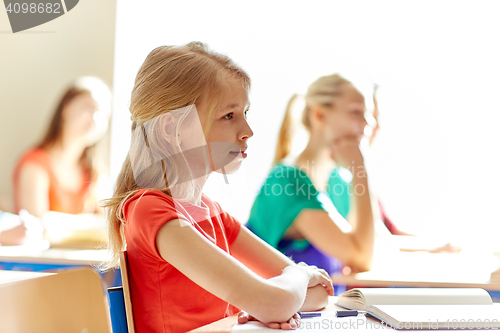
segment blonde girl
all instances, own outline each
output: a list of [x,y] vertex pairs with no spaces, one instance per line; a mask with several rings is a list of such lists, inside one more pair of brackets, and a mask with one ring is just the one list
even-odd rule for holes
[[295,130],[291,112],[297,96],[290,101],[279,133],[274,165],[253,205],[248,223],[248,227],[268,243],[296,261],[303,261],[325,269],[331,274],[339,272],[345,264],[357,270],[366,270],[370,268],[373,253],[374,235],[374,223],[367,178],[364,162],[359,146],[367,122],[364,117],[365,105],[363,96],[350,82],[339,75],[335,74],[319,78],[309,86],[305,99],[305,107],[302,113],[302,123],[311,135],[306,147],[295,160],[288,158]]
[[132,145],[118,178],[114,196],[106,202],[109,212],[109,244],[114,257],[109,266],[117,266],[119,252],[126,248],[130,267],[130,284],[135,324],[138,332],[184,332],[220,319],[241,309],[271,327],[288,329],[298,327],[296,311],[318,309],[326,305],[328,295],[333,295],[332,283],[325,271],[302,264],[298,265],[256,237],[201,191],[209,174],[220,169],[224,172],[235,171],[246,156],[247,141],[253,134],[246,120],[249,105],[248,96],[250,81],[249,76],[229,58],[210,50],[202,43],[195,42],[182,46],[165,46],[154,49],[147,57],[137,74],[130,105],[132,124]]

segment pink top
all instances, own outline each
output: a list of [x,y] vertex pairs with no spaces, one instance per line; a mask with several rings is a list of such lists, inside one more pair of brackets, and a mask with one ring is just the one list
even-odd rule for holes
[[14,199],[15,212],[19,212],[22,208],[20,204],[20,198],[19,179],[20,171],[25,164],[35,164],[41,167],[46,171],[49,178],[49,190],[47,194],[49,199],[49,210],[59,212],[72,214],[89,213],[94,213],[96,206],[96,200],[91,194],[91,183],[90,173],[88,170],[84,172],[83,179],[80,189],[76,191],[71,191],[61,187],[54,173],[50,156],[47,151],[41,148],[34,148],[25,153],[19,160],[14,170],[13,175]]

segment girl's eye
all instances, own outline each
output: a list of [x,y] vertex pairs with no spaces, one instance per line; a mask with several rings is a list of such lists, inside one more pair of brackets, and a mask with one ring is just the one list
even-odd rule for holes
[[[233,118],[234,118],[234,113],[232,112],[230,113],[229,113],[224,116],[223,115],[223,119],[229,120]],[[247,115],[249,110],[245,110],[244,113],[244,118],[247,119]]]

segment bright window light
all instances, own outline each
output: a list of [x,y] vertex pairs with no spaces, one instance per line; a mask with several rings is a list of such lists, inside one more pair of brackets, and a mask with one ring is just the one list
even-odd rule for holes
[[256,1],[248,2],[218,1],[183,2],[143,1],[139,3],[118,0],[115,63],[115,106],[112,133],[112,171],[115,178],[129,147],[130,125],[128,107],[136,73],[148,53],[157,46],[181,44],[196,40],[208,43],[214,50],[227,54],[245,69],[252,77],[251,108],[248,119],[255,135],[249,141],[248,157],[239,173],[229,176],[229,185],[225,184],[222,176],[212,177],[205,192],[243,222],[247,219],[252,202],[271,166],[277,135],[288,99],[295,93],[304,93],[308,85],[319,76],[339,72],[349,77],[359,77],[379,83],[380,132],[371,148],[364,150],[372,191],[382,200],[388,214],[400,228],[419,234],[471,236],[499,235],[500,219],[497,208],[500,201],[500,165],[499,138],[500,108],[498,98],[500,90],[500,26],[498,1],[461,2],[341,1]]

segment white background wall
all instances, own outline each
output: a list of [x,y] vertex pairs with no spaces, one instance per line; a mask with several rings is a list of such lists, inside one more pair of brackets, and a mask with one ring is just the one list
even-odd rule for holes
[[366,153],[372,187],[384,203],[389,214],[402,228],[421,233],[484,235],[485,230],[498,232],[500,223],[496,208],[500,200],[498,171],[500,166],[498,125],[500,120],[499,96],[500,92],[500,22],[497,16],[500,5],[497,1],[457,2],[335,1],[313,1],[233,2],[229,1],[191,2],[165,2],[143,1],[140,5],[118,0],[115,68],[116,98],[115,128],[114,161],[120,160],[129,146],[121,134],[129,131],[127,107],[136,72],[149,51],[158,45],[179,44],[195,40],[206,42],[215,50],[228,54],[251,75],[253,82],[249,120],[255,134],[249,142],[248,157],[240,171],[230,178],[230,187],[224,184],[220,176],[210,180],[207,192],[233,214],[245,221],[255,194],[267,173],[273,156],[276,137],[288,99],[293,92],[304,92],[308,84],[317,77],[337,71],[370,78],[380,84],[381,131],[374,145]]
[[[249,120],[255,134],[249,142],[248,157],[240,171],[230,177],[230,186],[225,185],[220,177],[214,177],[207,186],[207,193],[219,201],[231,213],[245,222],[254,196],[270,167],[277,133],[288,98],[295,92],[304,92],[308,84],[317,77],[337,71],[370,78],[380,84],[381,131],[373,147],[366,152],[372,188],[383,201],[389,214],[401,227],[422,233],[484,235],[498,233],[500,224],[496,208],[500,198],[498,139],[500,78],[499,1],[476,1],[472,2],[442,1],[397,2],[393,1],[199,1],[119,1],[117,5],[114,79],[115,105],[112,148],[112,171],[116,176],[128,148],[130,128],[128,106],[135,76],[144,58],[154,47],[198,40],[208,43],[215,50],[228,54],[251,75],[253,82]],[[0,190],[7,195],[11,167],[16,156],[39,138],[52,110],[54,101],[66,80],[80,74],[97,74],[111,84],[112,24],[104,12],[114,10],[111,1],[84,0],[67,15],[36,29],[55,33],[0,35],[0,94],[1,130],[0,150],[5,157],[1,165]],[[9,30],[6,14],[0,10],[0,31]]]
[[28,30],[13,34],[9,22],[4,6],[0,3],[0,152],[1,156],[0,167],[0,197],[9,198],[12,192],[11,179],[12,170],[19,156],[27,149],[38,143],[44,134],[57,105],[58,100],[69,83],[79,75],[94,75],[102,78],[108,85],[112,85],[114,45],[116,0],[82,0],[71,11],[54,20]]

